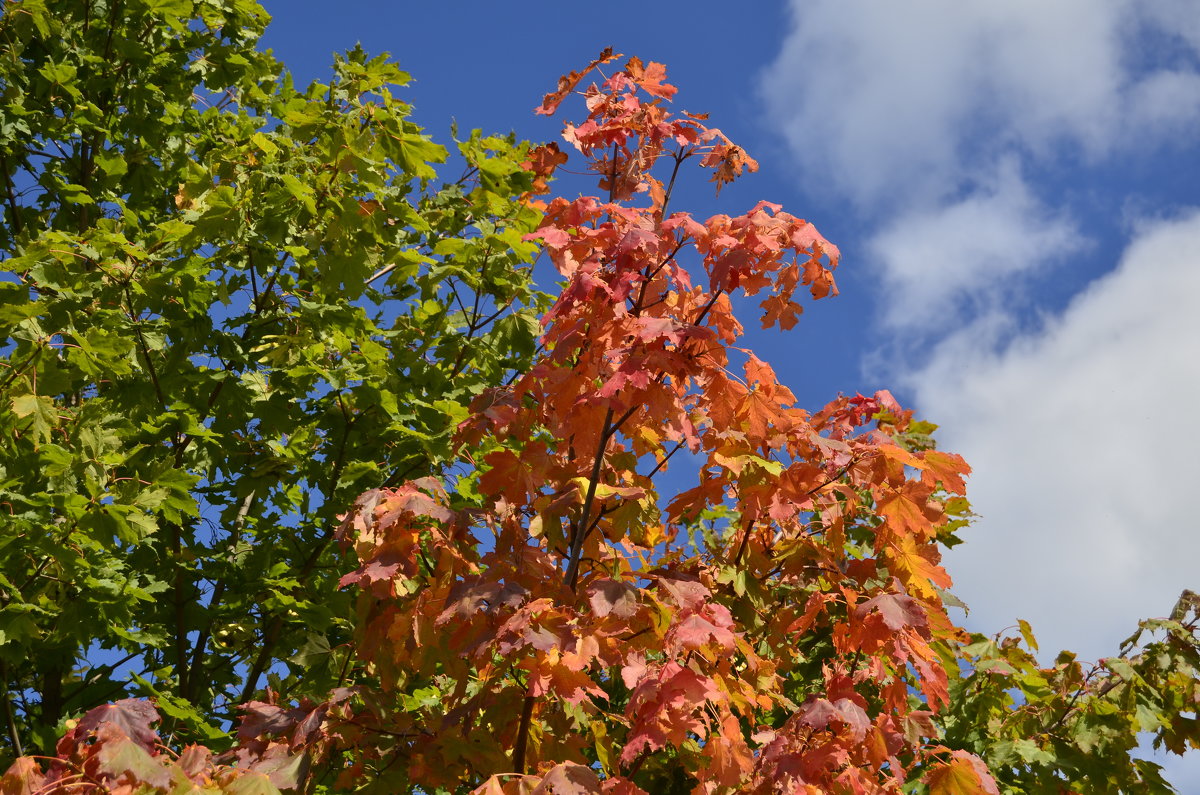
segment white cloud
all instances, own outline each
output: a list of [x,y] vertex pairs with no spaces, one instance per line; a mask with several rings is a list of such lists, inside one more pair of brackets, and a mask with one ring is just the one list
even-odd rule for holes
[[866,207],[892,208],[915,202],[925,204],[955,192],[970,177],[978,158],[1010,153],[1036,158],[1051,155],[1064,142],[1093,160],[1125,145],[1144,147],[1152,134],[1173,134],[1148,125],[1140,112],[1194,119],[1200,111],[1200,95],[1194,85],[1195,63],[1179,57],[1170,65],[1135,65],[1136,44],[1147,32],[1186,48],[1189,42],[1200,47],[1200,27],[1193,3],[1183,0],[1011,0],[1001,3],[966,3],[955,0],[912,0],[903,4],[865,0],[793,0],[793,25],[778,57],[765,74],[760,87],[769,112],[805,171]]
[[964,455],[974,468],[970,499],[981,518],[966,534],[968,542],[946,555],[956,591],[973,609],[968,623],[980,631],[995,632],[1023,617],[1033,622],[1046,650],[1071,648],[1090,660],[1113,653],[1140,617],[1168,614],[1181,590],[1199,587],[1200,537],[1190,499],[1200,478],[1194,408],[1200,385],[1200,212],[1142,228],[1116,270],[1093,283],[1043,334],[1020,337],[1002,352],[994,353],[986,323],[951,337],[936,351],[926,369],[911,379],[920,413],[941,423],[942,446]]
[[1146,0],[1136,6],[1146,25],[1166,31],[1170,31],[1184,41],[1196,54],[1200,54],[1200,14],[1197,14],[1194,0]]
[[1147,128],[1155,130],[1159,135],[1169,132],[1195,135],[1198,131],[1193,129],[1200,120],[1200,74],[1184,71],[1162,70],[1144,79],[1131,94],[1129,102],[1130,115]]
[[1046,267],[1083,247],[1084,241],[1072,220],[1038,203],[1023,179],[1012,159],[1003,162],[985,186],[962,199],[945,205],[912,210],[895,218],[868,243],[868,255],[881,277],[881,288],[886,296],[883,321],[891,328],[908,331],[937,332],[961,326],[965,315],[993,311],[1013,292],[1020,276]]
[[[792,22],[779,55],[760,80],[760,95],[809,184],[852,201],[867,229],[866,254],[878,276],[882,331],[897,342],[870,355],[915,392],[918,414],[941,424],[940,443],[972,463],[971,501],[982,518],[966,534],[968,543],[946,556],[958,593],[973,608],[967,625],[990,634],[1027,618],[1038,632],[1045,658],[1067,647],[1089,660],[1112,654],[1141,618],[1168,614],[1183,588],[1200,589],[1200,531],[1191,502],[1200,474],[1192,407],[1200,390],[1200,212],[1138,227],[1119,265],[1073,299],[1067,310],[1030,333],[1028,318],[1045,311],[1028,285],[1071,256],[1074,275],[1083,267],[1099,274],[1113,266],[1097,246],[1079,262],[1089,243],[1080,229],[1125,229],[1129,220],[1103,208],[1131,166],[1160,168],[1166,151],[1193,153],[1200,138],[1200,19],[1195,0],[1018,0],[982,4],[950,0],[791,0]],[[1157,205],[1170,190],[1124,196],[1124,212],[1164,216],[1179,209]],[[1181,786],[1200,787],[1197,755],[1166,762]],[[1054,193],[1079,201],[1078,218],[1049,204]]]

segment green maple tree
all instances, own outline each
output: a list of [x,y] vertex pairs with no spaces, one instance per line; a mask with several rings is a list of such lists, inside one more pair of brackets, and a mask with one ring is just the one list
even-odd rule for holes
[[529,362],[541,299],[529,282],[535,245],[522,239],[541,217],[521,196],[534,188],[528,144],[475,132],[457,143],[456,181],[438,179],[448,153],[412,122],[400,92],[409,78],[390,61],[355,50],[336,60],[329,81],[298,89],[281,65],[255,45],[269,17],[250,0],[26,0],[5,4],[0,27],[0,439],[0,672],[8,718],[3,754],[52,750],[67,718],[128,694],[156,697],[174,736],[222,744],[235,707],[268,685],[289,695],[323,692],[343,677],[354,610],[335,582],[347,565],[330,543],[337,515],[364,489],[438,472],[454,450],[450,435],[476,393]]

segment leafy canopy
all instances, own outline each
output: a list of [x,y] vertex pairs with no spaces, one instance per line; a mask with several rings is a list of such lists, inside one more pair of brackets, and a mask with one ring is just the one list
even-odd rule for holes
[[415,126],[397,92],[410,78],[392,63],[356,50],[336,59],[329,81],[300,88],[256,42],[269,18],[250,0],[25,0],[6,4],[0,23],[0,206],[0,516],[0,672],[10,716],[6,753],[51,752],[67,718],[126,695],[154,696],[174,737],[228,744],[222,725],[268,681],[281,696],[319,695],[347,676],[353,608],[336,584],[346,565],[331,544],[337,516],[361,491],[440,471],[455,450],[451,435],[473,397],[529,363],[542,297],[531,288],[532,232],[542,215],[520,197],[534,189],[527,144],[474,132],[456,145],[463,176],[443,185],[436,176],[448,153]]
[[[358,602],[345,679],[319,696],[320,666],[305,691],[273,692],[246,704],[234,748],[221,756],[195,745],[177,751],[153,729],[156,712],[133,698],[95,709],[70,725],[52,760],[19,759],[0,782],[3,791],[320,791],[526,793],[962,793],[1169,792],[1155,765],[1130,755],[1140,731],[1177,753],[1200,744],[1194,711],[1200,691],[1199,602],[1187,593],[1169,618],[1146,622],[1117,656],[1086,667],[1064,652],[1049,669],[1036,664],[1033,631],[1021,622],[1021,638],[971,636],[953,623],[941,553],[968,519],[965,461],[932,445],[933,425],[915,421],[888,392],[837,398],[816,413],[803,410],[767,364],[743,346],[739,313],[755,301],[765,327],[797,325],[804,291],[814,300],[833,295],[838,252],[810,223],[764,201],[741,215],[700,219],[670,208],[686,166],[698,163],[719,187],[758,164],[701,116],[667,112],[675,91],[661,66],[604,53],[584,70],[566,75],[538,109],[547,115],[580,92],[588,115],[563,133],[598,178],[604,197],[553,197],[510,249],[535,240],[563,276],[558,299],[540,317],[540,344],[528,367],[482,390],[456,418],[445,448],[458,467],[366,490],[340,522],[335,537],[356,559],[337,580]],[[690,459],[697,467],[694,487],[663,494],[663,472]],[[541,184],[567,156],[550,145],[529,156]]]

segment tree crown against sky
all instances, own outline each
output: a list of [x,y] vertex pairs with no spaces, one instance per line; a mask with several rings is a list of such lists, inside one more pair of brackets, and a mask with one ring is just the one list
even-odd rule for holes
[[[1021,640],[968,637],[948,621],[938,556],[964,515],[962,460],[932,448],[928,433],[888,396],[840,398],[815,415],[799,409],[766,363],[735,346],[741,334],[728,293],[759,293],[767,325],[796,323],[798,289],[829,295],[836,251],[811,225],[765,202],[741,216],[698,220],[676,210],[676,174],[699,160],[723,184],[754,161],[698,116],[669,116],[662,65],[601,57],[596,87],[575,72],[542,105],[550,113],[577,88],[587,93],[589,118],[566,129],[607,196],[552,200],[536,213],[515,195],[536,188],[514,153],[479,167],[479,191],[439,197],[486,207],[506,230],[513,253],[538,240],[566,280],[557,304],[541,315],[542,345],[528,368],[508,359],[466,380],[458,404],[492,386],[442,424],[401,423],[425,436],[410,456],[466,463],[443,481],[398,469],[399,488],[368,491],[341,526],[361,565],[340,579],[360,591],[358,614],[335,604],[334,571],[313,563],[315,598],[301,599],[296,576],[272,583],[257,612],[259,638],[311,626],[323,607],[351,645],[293,654],[291,689],[248,704],[232,756],[214,761],[202,748],[170,753],[188,735],[220,748],[219,729],[163,667],[150,684],[167,721],[160,737],[146,703],[125,700],[64,723],[57,762],[18,761],[3,786],[193,787],[270,792],[276,787],[515,791],[768,791],[783,780],[824,790],[895,791],[905,779],[936,792],[1034,792],[1076,787],[1160,790],[1153,766],[1128,756],[1141,729],[1176,751],[1195,743],[1196,727],[1183,713],[1196,697],[1195,602],[1146,627],[1160,634],[1091,669],[1063,654],[1051,669],[1036,666],[1028,626]],[[104,361],[78,317],[120,320],[128,367],[94,377],[94,394],[14,389],[9,408],[30,456],[78,454],[83,479],[98,466],[117,485],[145,454],[217,448],[216,435],[253,440],[274,427],[273,463],[300,437],[277,401],[250,427],[221,425],[208,401],[218,385],[254,405],[242,373],[267,371],[266,387],[298,380],[324,418],[423,393],[412,363],[458,377],[462,344],[508,295],[462,303],[457,347],[423,349],[441,283],[475,274],[446,272],[489,236],[451,224],[437,241],[408,237],[443,204],[419,202],[424,159],[403,154],[425,140],[354,91],[354,77],[398,81],[393,66],[352,54],[337,69],[350,77],[277,109],[245,99],[243,139],[224,129],[196,181],[158,184],[157,200],[131,217],[125,193],[88,187],[100,233],[79,225],[78,202],[47,201],[54,249],[18,241],[38,290],[11,294],[17,324],[57,317],[75,320],[47,342],[13,337],[38,375],[42,355],[80,382]],[[68,561],[119,543],[97,564],[165,581],[166,639],[129,638],[169,665],[179,639],[171,524],[223,499],[206,476],[147,508],[113,486],[73,520],[40,519],[72,537]],[[341,274],[398,279],[411,250],[432,252],[407,274],[435,292],[398,298],[417,352],[400,374],[415,383],[364,384],[394,370],[340,370],[362,350],[336,343],[337,323],[380,302],[338,304],[332,347],[273,357],[306,324],[313,301],[355,288]],[[141,403],[157,411],[170,335],[152,322],[179,301],[209,337],[258,335],[249,351],[224,338],[219,367],[188,361],[173,385],[204,398],[200,419],[110,462],[82,442],[82,406],[120,398],[117,433],[136,404],[125,397],[140,375]],[[291,257],[260,272],[245,254],[244,297],[185,303],[175,282],[153,284],[150,273],[223,273],[252,245]],[[225,540],[221,562],[288,549],[306,529],[247,519],[258,497],[223,502],[240,548]],[[262,141],[312,154],[307,174],[352,154],[387,173],[362,194],[363,174],[335,167],[306,203]],[[174,238],[144,254],[128,230],[161,225],[167,214],[216,238],[185,254]],[[379,215],[387,262],[343,262],[344,227]],[[277,476],[291,506],[339,460],[309,451],[306,470],[248,473],[252,483]],[[660,475],[682,449],[701,457],[700,485],[659,505]],[[378,122],[401,152],[373,161],[353,149]],[[258,284],[271,284],[296,317],[260,316]],[[58,585],[89,585],[82,567],[42,577],[57,559],[29,572]],[[316,513],[364,488],[335,476]],[[32,2],[24,30],[63,34]],[[329,524],[313,522],[317,550],[333,563]],[[544,174],[564,158],[548,147],[527,157]],[[93,596],[118,638],[128,619]],[[290,111],[316,106],[323,122],[307,129]],[[346,191],[324,217],[321,187]],[[304,252],[277,249],[298,226]],[[251,18],[204,20],[225,33]],[[33,622],[54,601],[26,599]],[[258,559],[238,572],[276,578]],[[145,564],[130,549],[166,546]],[[239,657],[251,678],[261,651]],[[165,23],[187,3],[154,10]],[[178,35],[203,34],[204,26],[174,25]],[[139,529],[135,539],[122,537],[120,519]],[[121,224],[101,224],[101,215],[118,209]],[[209,612],[212,595],[184,605]],[[70,493],[53,483],[32,496]],[[229,15],[252,5],[207,6]],[[268,110],[281,126],[260,126]]]
[[395,93],[409,78],[390,61],[353,51],[337,59],[328,81],[297,89],[280,64],[255,46],[268,17],[254,2],[39,2],[7,3],[0,26],[4,50],[0,169],[3,173],[0,412],[0,509],[4,514],[0,666],[20,728],[4,733],[8,751],[52,750],[63,719],[121,695],[153,695],[173,711],[170,733],[214,741],[238,705],[267,685],[286,695],[320,692],[345,673],[350,600],[335,587],[344,565],[330,543],[337,516],[362,491],[438,471],[451,450],[450,434],[473,396],[529,361],[541,298],[530,285],[533,244],[522,239],[541,215],[517,200],[533,187],[525,144],[476,132],[462,136],[453,181],[445,181],[447,151],[406,118],[410,109]]

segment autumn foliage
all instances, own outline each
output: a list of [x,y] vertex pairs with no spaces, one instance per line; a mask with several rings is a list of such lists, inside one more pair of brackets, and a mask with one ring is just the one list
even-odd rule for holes
[[[810,223],[763,201],[743,215],[699,219],[669,208],[681,167],[698,163],[720,187],[757,164],[701,116],[669,114],[662,101],[675,95],[662,66],[631,60],[582,92],[588,117],[563,132],[599,178],[606,197],[553,198],[535,235],[565,280],[560,297],[543,318],[542,356],[510,386],[487,391],[459,431],[469,471],[452,484],[428,479],[362,495],[341,530],[363,564],[342,581],[363,590],[366,615],[361,652],[375,667],[382,692],[404,699],[424,688],[437,692],[426,707],[395,715],[392,729],[416,737],[407,766],[410,783],[429,789],[479,780],[479,792],[639,792],[691,780],[698,792],[892,791],[921,778],[936,792],[995,792],[984,765],[968,753],[952,753],[931,738],[930,716],[947,702],[946,642],[958,636],[939,595],[950,579],[938,564],[938,530],[949,521],[945,501],[962,492],[967,465],[956,455],[904,446],[909,417],[887,393],[838,399],[814,415],[800,408],[766,363],[738,345],[742,330],[731,296],[758,296],[763,326],[791,328],[801,313],[800,290],[817,300],[833,294],[838,251]],[[700,465],[697,485],[676,495],[660,494],[655,481],[681,450]],[[553,114],[586,75],[573,72],[538,110]],[[607,52],[584,71],[599,70],[616,57]]]
[[[964,460],[932,447],[927,431],[887,393],[838,397],[817,412],[805,411],[767,363],[740,344],[744,327],[734,311],[758,313],[763,328],[796,326],[804,300],[834,296],[838,250],[808,222],[764,201],[740,215],[700,219],[672,208],[677,182],[693,165],[708,170],[718,189],[758,164],[702,116],[667,111],[675,92],[662,65],[607,53],[564,78],[537,110],[547,115],[580,94],[587,116],[564,128],[564,138],[598,177],[602,196],[540,198],[566,156],[551,144],[530,153],[536,188],[525,200],[545,211],[535,239],[562,275],[562,293],[541,319],[540,351],[531,369],[480,396],[456,432],[461,465],[445,478],[423,478],[359,496],[337,533],[358,563],[340,582],[360,594],[356,656],[370,683],[337,690],[323,703],[249,703],[235,749],[216,759],[193,747],[176,756],[162,748],[138,702],[121,702],[107,721],[89,714],[59,748],[63,762],[20,761],[4,778],[4,793],[77,791],[85,781],[117,791],[185,785],[249,792],[276,788],[499,793],[999,793],[988,764],[962,744],[947,745],[944,717],[974,651],[947,613],[940,547],[966,516]],[[697,476],[691,488],[664,494],[664,475],[671,466]],[[88,746],[74,740],[85,728],[99,731]],[[1056,721],[1043,721],[1048,739],[1074,706]]]

